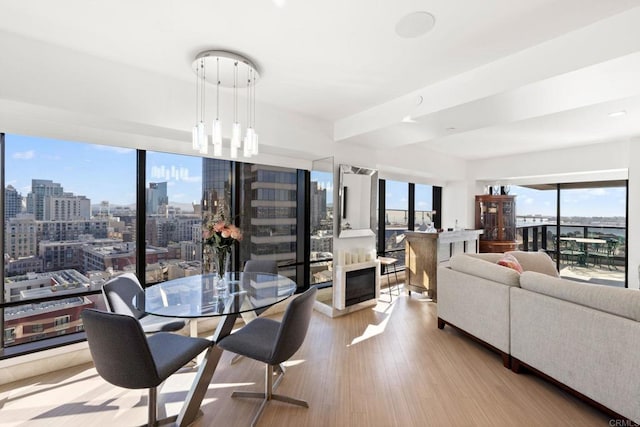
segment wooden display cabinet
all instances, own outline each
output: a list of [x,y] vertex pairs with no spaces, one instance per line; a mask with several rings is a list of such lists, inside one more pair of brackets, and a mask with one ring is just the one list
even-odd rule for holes
[[479,248],[480,252],[489,252],[500,253],[517,249],[516,230],[515,196],[511,195],[480,195],[475,197],[476,212],[475,221],[476,229],[481,229],[485,232],[480,236]]

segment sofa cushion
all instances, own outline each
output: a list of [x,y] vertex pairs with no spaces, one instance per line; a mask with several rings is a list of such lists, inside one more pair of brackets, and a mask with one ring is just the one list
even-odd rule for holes
[[504,256],[497,261],[497,264],[504,267],[510,268],[519,273],[523,273],[523,269],[521,265],[516,258],[512,255],[508,253],[505,253]]
[[465,253],[467,256],[487,261],[491,263],[497,263],[497,261],[504,255],[501,253]]
[[547,253],[543,252],[510,251],[505,253],[515,256],[524,271],[532,271],[549,275],[555,277],[559,277],[559,274],[556,268],[556,264],[553,260]]
[[[451,257],[449,264],[451,269],[457,271],[500,283],[510,286],[519,286],[520,274],[514,270],[496,264],[497,260],[501,257],[501,254],[475,254],[471,256],[465,253],[460,253]],[[493,255],[489,257],[483,257],[477,255]]]
[[591,308],[640,322],[640,291],[632,289],[620,288],[603,285],[587,284],[554,277],[531,271],[525,271],[520,277],[520,284],[521,288]]

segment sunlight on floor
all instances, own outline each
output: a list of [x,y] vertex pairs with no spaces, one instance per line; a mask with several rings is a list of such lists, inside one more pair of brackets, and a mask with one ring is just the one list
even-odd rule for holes
[[[392,312],[394,307],[393,303],[383,302],[379,302],[373,310],[376,311],[385,313],[385,317],[378,325],[369,324],[361,336],[355,338],[347,347],[349,347],[364,341],[368,339],[383,333],[389,321]],[[384,307],[384,309],[380,308]]]

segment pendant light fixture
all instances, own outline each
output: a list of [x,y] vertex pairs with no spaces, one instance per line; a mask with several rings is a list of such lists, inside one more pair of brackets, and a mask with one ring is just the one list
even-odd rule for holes
[[[255,86],[259,77],[258,69],[254,63],[245,57],[233,52],[218,50],[207,50],[198,54],[193,62],[193,69],[196,74],[196,122],[192,132],[192,148],[203,154],[208,154],[209,141],[205,124],[205,112],[206,108],[205,95],[207,82],[216,85],[215,117],[211,122],[211,142],[214,156],[221,156],[223,143],[222,134],[226,123],[230,123],[230,158],[237,158],[240,149],[246,158],[258,154],[258,138],[255,128]],[[233,89],[233,112],[226,115],[220,109],[220,87]],[[247,132],[242,140],[242,125],[238,114],[239,110],[238,93],[241,88],[246,88],[246,115],[244,125]],[[246,80],[239,78],[246,74]]]

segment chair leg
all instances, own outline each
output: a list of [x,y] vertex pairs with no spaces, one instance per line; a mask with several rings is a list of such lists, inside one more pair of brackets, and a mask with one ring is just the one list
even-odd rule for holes
[[274,371],[274,366],[267,364],[265,370],[265,389],[264,393],[257,392],[235,391],[232,393],[232,397],[261,398],[263,401],[252,421],[252,426],[255,426],[269,400],[275,400],[308,408],[309,406],[307,402],[287,396],[272,393],[281,380],[284,374],[282,371],[274,383],[273,379]]
[[154,387],[149,388],[148,417],[148,426],[155,426],[157,421],[157,389],[158,388]]

